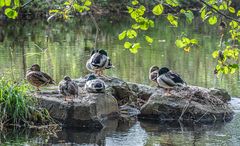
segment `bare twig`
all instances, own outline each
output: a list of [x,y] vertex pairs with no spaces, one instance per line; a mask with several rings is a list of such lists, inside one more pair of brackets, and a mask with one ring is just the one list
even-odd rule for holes
[[213,7],[203,0],[199,0],[200,2],[204,4],[208,7],[214,10],[219,14],[230,20],[233,20],[239,23],[240,23],[240,21],[239,20],[227,15],[226,15],[222,12]]
[[97,46],[98,34],[100,30],[100,29],[97,23],[95,17],[91,14],[93,13],[89,13],[90,16],[95,26],[96,30],[95,41],[94,46],[95,50]]

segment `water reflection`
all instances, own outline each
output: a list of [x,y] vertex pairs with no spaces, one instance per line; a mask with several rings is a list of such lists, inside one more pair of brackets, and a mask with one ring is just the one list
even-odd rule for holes
[[237,145],[240,141],[239,136],[240,132],[233,127],[235,122],[223,124],[218,123],[210,125],[184,125],[180,123],[159,123],[147,121],[124,122],[120,121],[112,121],[106,125],[109,125],[103,129],[99,131],[82,129],[64,129],[58,132],[54,135],[42,132],[30,130],[18,130],[5,132],[0,134],[0,144],[3,145],[95,145],[118,146],[122,145],[133,146],[149,146],[158,145],[169,146],[182,145],[186,146],[205,145]]
[[[154,43],[150,46],[141,39],[139,40],[143,46],[136,55],[131,54],[128,50],[123,49],[122,42],[117,40],[118,34],[124,29],[128,27],[128,22],[110,24],[104,19],[98,23],[101,28],[97,46],[107,50],[116,68],[106,71],[108,75],[122,78],[129,81],[146,84],[150,84],[148,77],[148,68],[154,64],[161,66],[167,66],[180,73],[189,84],[198,85],[208,87],[219,87],[227,89],[233,95],[239,95],[239,77],[238,73],[228,76],[224,76],[222,80],[215,78],[213,74],[214,67],[217,63],[212,58],[211,54],[216,47],[219,40],[215,27],[207,26],[199,26],[199,21],[194,22],[193,26],[187,27],[182,23],[179,28],[175,29],[168,27],[166,22],[162,21],[156,25],[157,30],[148,33],[155,39]],[[90,20],[73,20],[69,22],[57,22],[49,24],[44,21],[38,20],[30,22],[16,22],[5,25],[1,25],[0,34],[4,37],[4,41],[0,43],[0,73],[11,70],[13,78],[24,78],[27,67],[31,66],[34,62],[41,65],[42,69],[52,75],[56,81],[60,81],[64,75],[68,75],[77,78],[88,73],[85,67],[85,61],[89,58],[89,54],[94,43],[95,29]],[[193,49],[189,54],[180,49],[176,48],[174,42],[177,37],[183,31],[193,38],[198,38],[200,42],[200,48]],[[195,30],[197,25],[199,29]],[[107,23],[108,27],[104,27]]]

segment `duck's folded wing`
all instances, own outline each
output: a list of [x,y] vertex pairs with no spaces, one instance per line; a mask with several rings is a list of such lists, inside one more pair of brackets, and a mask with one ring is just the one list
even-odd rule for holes
[[180,76],[180,75],[174,72],[171,71],[166,74],[176,83],[186,84],[186,83]]
[[51,77],[46,73],[42,72],[43,76],[46,78],[48,83],[51,84],[55,84],[55,81],[51,78],[53,77]]
[[42,73],[39,73],[35,72],[30,74],[31,78],[31,80],[33,80],[35,82],[41,82],[43,84],[48,82],[48,79],[46,78],[45,77]]
[[176,86],[177,85],[172,79],[171,75],[169,74],[164,74],[160,76],[159,76],[163,83],[164,82],[166,85],[171,86]]

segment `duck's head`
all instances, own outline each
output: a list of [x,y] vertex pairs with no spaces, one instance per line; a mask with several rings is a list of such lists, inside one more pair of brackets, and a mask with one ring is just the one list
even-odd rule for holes
[[100,54],[108,56],[107,52],[104,50],[103,49],[99,50],[99,52]]
[[159,75],[165,74],[166,73],[170,71],[167,67],[161,67],[163,68],[159,69]]
[[87,79],[87,81],[93,80],[97,78],[96,77],[94,74],[90,74]]
[[149,73],[151,73],[155,71],[158,71],[159,69],[159,67],[155,65],[153,66],[149,69]]
[[37,64],[33,64],[30,69],[32,71],[40,71],[40,66]]
[[66,81],[71,81],[71,78],[69,76],[65,76],[64,79]]

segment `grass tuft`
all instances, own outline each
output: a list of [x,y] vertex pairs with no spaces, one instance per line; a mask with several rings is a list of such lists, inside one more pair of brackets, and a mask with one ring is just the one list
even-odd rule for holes
[[20,82],[15,82],[8,80],[7,80],[3,77],[1,78],[0,79],[0,129],[2,127],[11,125],[16,126],[24,126],[24,127],[36,125],[43,125],[48,124],[53,122],[53,120],[46,109],[38,108],[37,104],[37,100],[28,94],[30,88],[29,87],[26,83],[22,81]]

